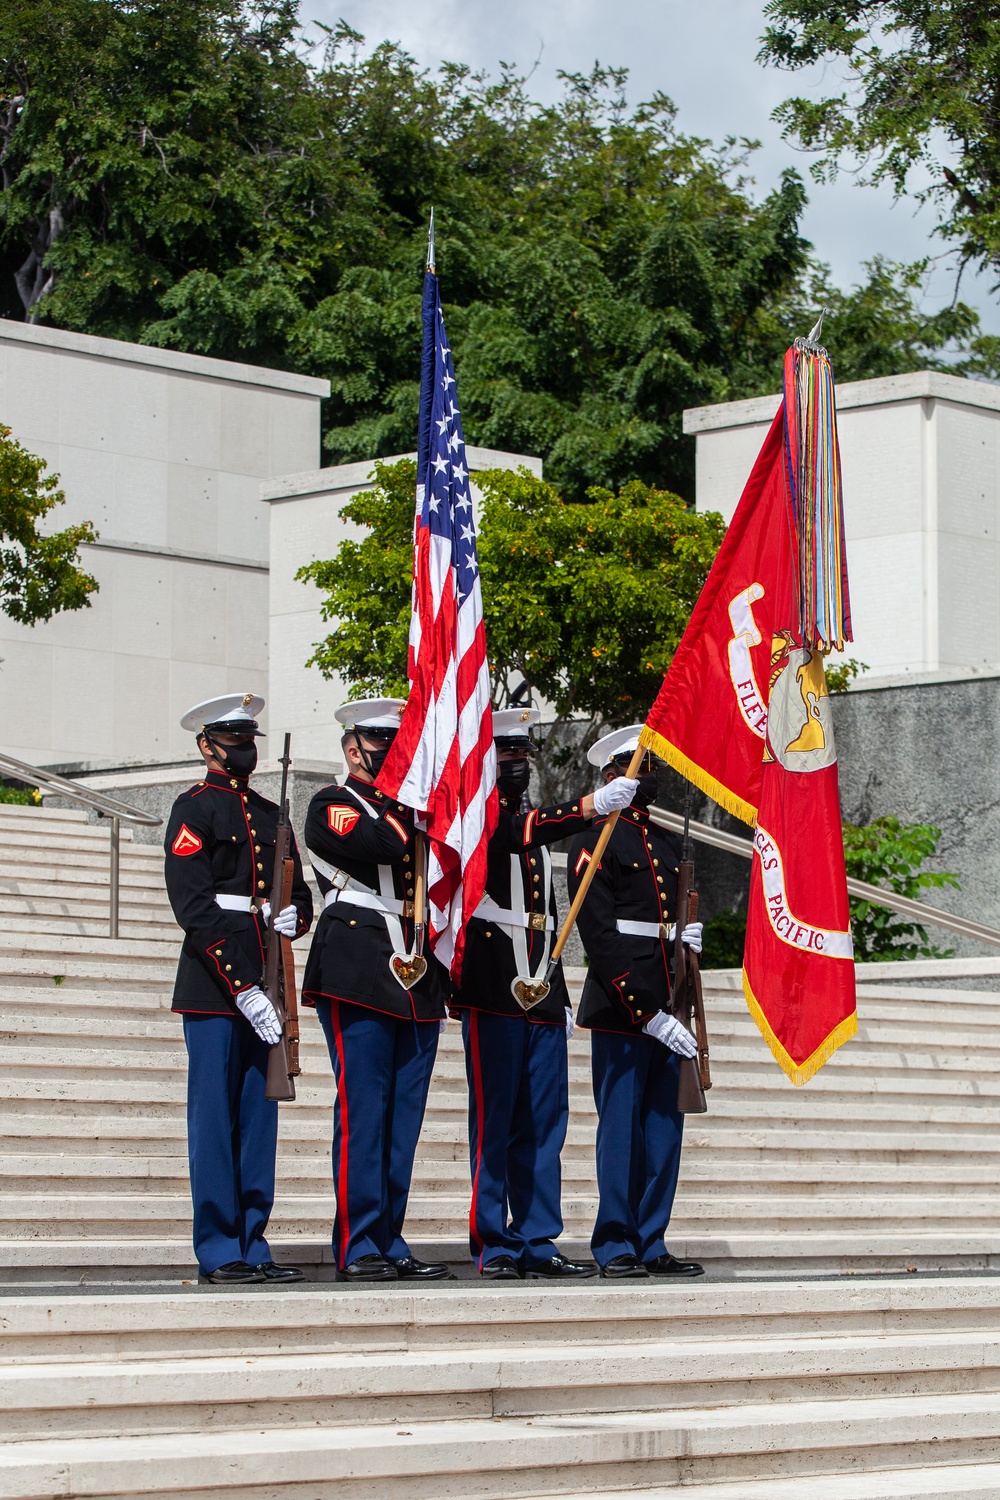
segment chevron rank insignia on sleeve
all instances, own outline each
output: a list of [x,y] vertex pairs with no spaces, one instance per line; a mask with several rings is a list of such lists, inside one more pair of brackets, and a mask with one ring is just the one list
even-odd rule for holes
[[171,846],[173,854],[180,856],[191,856],[203,848],[202,840],[185,825],[182,826]]
[[328,822],[331,830],[341,836],[348,834],[355,826],[361,817],[361,813],[359,809],[341,805],[333,805],[328,808]]

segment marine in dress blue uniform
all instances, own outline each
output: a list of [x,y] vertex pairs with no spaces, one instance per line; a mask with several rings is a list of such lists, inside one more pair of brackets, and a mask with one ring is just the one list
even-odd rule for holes
[[[684,1117],[677,1110],[678,1060],[697,1051],[691,1034],[670,1014],[671,966],[680,840],[651,822],[647,810],[657,791],[653,758],[648,755],[640,770],[639,788],[632,806],[621,814],[581,908],[577,923],[589,963],[577,1023],[591,1030],[593,1090],[598,1114],[597,1150],[598,1212],[590,1246],[603,1275],[612,1279],[702,1275],[701,1265],[677,1260],[666,1248],[664,1237],[671,1213],[679,1172]],[[589,751],[589,759],[611,780],[632,759],[641,725],[607,735]],[[600,820],[573,841],[568,857],[568,884],[572,899],[591,860],[604,820]],[[701,946],[701,923],[691,923],[681,935],[697,952]]]
[[[201,1278],[214,1283],[301,1280],[301,1270],[274,1264],[265,1234],[273,1203],[278,1106],[265,1098],[266,1059],[281,1031],[272,1006],[260,989],[270,908],[265,896],[271,887],[279,808],[250,788],[249,778],[257,763],[257,718],[265,700],[249,695],[228,695],[196,706],[181,719],[182,727],[195,732],[206,767],[205,778],[175,799],[165,835],[165,876],[171,907],[184,935],[171,1008],[182,1015],[189,1061],[187,1109],[194,1245]],[[293,840],[295,872],[291,905],[273,918],[273,929],[294,938],[309,930],[313,903]]]
[[[548,845],[586,830],[595,810],[592,794],[546,808],[522,810],[530,778],[531,728],[541,717],[536,709],[506,709],[492,715],[498,762],[499,822],[488,846],[486,896],[468,923],[461,984],[449,1009],[461,1014],[469,1092],[469,1129],[471,1174],[470,1249],[482,1276],[488,1279],[548,1278],[571,1279],[594,1275],[594,1267],[569,1261],[554,1244],[562,1230],[560,1157],[568,1122],[567,1036],[572,1032],[572,1012],[561,963],[555,968],[546,997],[526,1010],[516,996],[545,978],[558,918]],[[636,783],[622,783],[617,793],[601,792],[612,803],[624,806]]]
[[446,1264],[422,1262],[412,1255],[402,1231],[416,1150],[450,984],[446,971],[430,953],[415,965],[416,830],[412,810],[383,795],[374,783],[398,728],[403,701],[384,699],[350,703],[337,710],[336,717],[346,727],[342,743],[349,770],[344,784],[326,787],[313,797],[306,819],[306,845],[324,900],[303,981],[302,1004],[315,1007],[326,1037],[337,1087],[334,1112],[333,1169],[337,1206],[332,1236],[338,1279],[359,1282],[393,1279],[437,1279],[451,1274]]

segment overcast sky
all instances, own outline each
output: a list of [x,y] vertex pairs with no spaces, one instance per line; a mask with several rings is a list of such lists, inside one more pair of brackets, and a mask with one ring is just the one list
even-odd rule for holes
[[[783,142],[769,115],[787,94],[818,88],[821,79],[764,69],[755,59],[763,26],[762,0],[302,0],[301,19],[335,23],[340,15],[371,42],[387,39],[398,41],[422,63],[432,67],[445,58],[493,70],[501,57],[526,71],[540,58],[530,86],[536,97],[549,101],[560,91],[556,72],[588,70],[595,60],[630,69],[630,99],[635,103],[659,89],[673,98],[679,109],[678,126],[685,132],[720,140],[728,134],[762,140],[752,168],[762,193],[775,184],[783,167],[794,164],[807,177],[808,159]],[[893,202],[891,191],[863,189],[844,174],[833,186],[811,184],[804,229],[820,258],[831,264],[836,281],[847,286],[860,277],[862,262],[877,252],[901,261],[943,253],[944,245],[932,237],[933,211],[915,211],[912,201]],[[965,278],[961,294],[981,308],[985,327],[1000,333],[1000,302],[990,291],[991,280]],[[952,297],[953,272],[941,265],[923,296],[928,311]]]

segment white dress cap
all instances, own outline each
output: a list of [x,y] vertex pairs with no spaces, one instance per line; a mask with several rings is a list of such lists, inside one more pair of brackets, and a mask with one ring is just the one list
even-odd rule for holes
[[541,721],[541,711],[534,708],[510,708],[502,710],[495,710],[492,715],[493,730],[494,738],[506,738],[521,737],[528,738],[530,729]]
[[587,759],[594,766],[605,767],[613,758],[624,755],[632,755],[639,746],[639,735],[644,726],[640,724],[625,727],[611,732],[600,739],[588,750]]
[[405,705],[405,700],[392,698],[357,700],[344,704],[336,710],[334,716],[336,720],[348,729],[387,729],[398,730]]
[[249,693],[234,693],[207,700],[194,706],[180,720],[181,729],[199,734],[206,725],[234,725],[233,732],[237,732],[245,723],[248,733],[258,733],[257,719],[265,705],[265,698]]

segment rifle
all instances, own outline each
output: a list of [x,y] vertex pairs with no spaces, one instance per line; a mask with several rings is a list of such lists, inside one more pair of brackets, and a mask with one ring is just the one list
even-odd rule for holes
[[283,768],[270,902],[271,916],[268,933],[262,989],[272,1003],[282,1027],[282,1037],[270,1050],[267,1067],[265,1096],[268,1101],[292,1101],[296,1097],[294,1080],[301,1072],[299,1061],[299,1029],[293,953],[290,939],[275,932],[273,922],[278,913],[290,904],[294,879],[294,861],[291,854],[291,827],[287,789],[290,760],[290,734],[286,734],[281,762]]
[[675,933],[675,956],[672,1013],[695,1037],[698,1049],[697,1058],[681,1058],[678,1087],[678,1110],[682,1113],[705,1113],[708,1109],[705,1093],[712,1085],[709,1061],[709,1048],[698,957],[683,945],[681,934],[688,923],[698,920],[698,894],[694,887],[694,868],[689,828],[691,795],[689,785],[685,801],[685,819],[681,861],[678,870],[678,888]]

